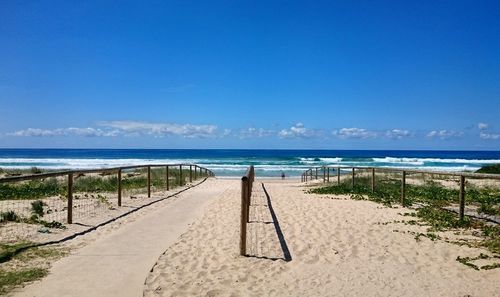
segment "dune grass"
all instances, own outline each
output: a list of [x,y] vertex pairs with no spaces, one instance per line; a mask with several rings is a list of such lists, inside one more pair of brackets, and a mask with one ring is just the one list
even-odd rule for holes
[[32,245],[32,242],[19,242],[14,244],[0,244],[0,262],[2,265],[0,268],[0,295],[6,294],[15,288],[28,282],[31,282],[44,277],[48,274],[49,263],[67,254],[68,250],[57,247],[35,247],[21,251],[20,250]]
[[[67,181],[65,177],[60,178],[49,178],[24,182],[0,183],[0,200],[16,200],[40,198],[55,196],[66,197],[67,193]],[[75,176],[73,187],[74,192],[87,192],[91,193],[104,192],[116,192],[118,188],[118,179],[115,173],[110,175],[101,175]],[[147,188],[147,169],[142,169],[133,171],[124,171],[122,174],[122,190],[127,190]],[[170,168],[169,173],[170,180],[169,183],[170,188],[185,185],[186,180],[189,176],[189,170],[183,168],[182,173],[183,178],[181,181],[179,169]],[[151,171],[151,186],[158,188],[166,187],[166,168],[153,168]],[[206,174],[197,173],[197,178],[206,177]]]
[[482,167],[475,172],[479,173],[498,174],[500,174],[500,164],[493,164],[489,165],[486,165]]
[[[467,216],[461,221],[456,213],[443,209],[443,207],[458,203],[459,190],[448,188],[435,181],[428,181],[421,185],[407,184],[406,188],[405,207],[419,202],[422,207],[417,208],[415,212],[407,215],[418,217],[425,225],[429,226],[428,232],[436,232],[462,228],[476,228],[482,231],[483,239],[479,245],[495,253],[500,254],[500,225],[488,225],[481,221],[472,219]],[[351,179],[344,179],[339,185],[333,184],[322,186],[309,190],[309,193],[320,194],[346,194],[357,200],[370,200],[390,207],[394,204],[401,204],[401,180],[394,178],[377,178],[375,192],[371,188],[371,177],[362,176],[356,177],[354,189]],[[466,191],[466,199],[467,203],[477,204],[479,212],[489,212],[498,215],[498,210],[500,203],[500,188],[484,187],[479,188],[469,185]],[[436,234],[428,233],[433,236]]]

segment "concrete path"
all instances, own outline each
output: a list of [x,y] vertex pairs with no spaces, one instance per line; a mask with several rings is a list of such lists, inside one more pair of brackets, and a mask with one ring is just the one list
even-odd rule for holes
[[237,186],[237,183],[223,183],[210,179],[204,183],[179,195],[180,198],[167,205],[161,206],[153,205],[149,207],[159,207],[131,223],[123,226],[109,234],[98,239],[67,257],[60,260],[53,265],[48,276],[42,280],[30,285],[14,296],[35,296],[39,297],[70,296],[74,297],[83,296],[135,296],[143,296],[143,287],[145,279],[158,258],[168,247],[176,242],[181,234],[187,231],[189,224],[200,218],[206,205],[218,197],[230,187]]

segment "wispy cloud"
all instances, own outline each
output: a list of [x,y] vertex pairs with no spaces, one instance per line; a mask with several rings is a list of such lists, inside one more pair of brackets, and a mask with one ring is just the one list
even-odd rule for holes
[[312,138],[320,135],[320,131],[316,130],[309,129],[304,127],[303,123],[300,123],[300,122],[289,128],[281,130],[278,134],[279,137],[284,138]]
[[190,138],[217,137],[217,126],[213,125],[176,124],[177,123],[155,123],[136,121],[107,121],[103,122],[98,122],[100,126],[108,128],[117,129],[124,134],[137,135],[151,135],[161,137],[171,135],[176,135]]
[[362,128],[358,128],[352,127],[354,128],[343,128],[339,130],[335,130],[331,133],[339,138],[346,139],[362,139],[375,138],[378,136],[376,132],[372,131]]
[[391,130],[387,130],[385,134],[386,136],[387,137],[393,139],[402,139],[404,138],[413,136],[413,132],[412,134],[409,130],[397,129],[393,129]]
[[241,129],[239,132],[239,138],[243,139],[252,138],[257,138],[268,137],[272,136],[276,134],[276,131],[272,130],[268,130],[263,128],[259,128],[249,127],[251,128]]
[[478,127],[479,130],[485,130],[487,129],[489,125],[486,123],[478,123],[477,127]]
[[30,128],[23,130],[16,131],[11,133],[7,133],[8,136],[25,137],[43,137],[66,136],[71,136],[94,137],[113,137],[119,135],[119,131],[115,130],[105,130],[97,129],[89,127],[85,128],[79,128],[72,127],[68,128],[46,129]]
[[176,124],[174,123],[154,123],[135,121],[107,121],[97,123],[103,128],[94,128],[90,127],[84,128],[75,128],[77,127],[49,129],[30,128],[5,134],[8,136],[25,137],[44,137],[67,136],[96,137],[131,136],[150,135],[157,137],[161,137],[173,135],[191,138],[221,137],[229,135],[232,130],[226,129],[221,133],[218,133],[217,126],[213,125]]
[[448,130],[442,129],[444,130],[436,130],[430,131],[427,135],[427,137],[432,138],[448,139],[453,138],[459,138],[463,136],[464,134],[463,132],[459,131]]
[[482,131],[480,133],[480,137],[481,139],[490,140],[499,140],[500,138],[500,134],[495,134]]
[[487,140],[499,140],[500,138],[500,134],[490,133],[492,132],[487,131],[489,127],[490,126],[486,123],[478,123],[478,125],[477,126],[480,131],[479,137],[482,139]]

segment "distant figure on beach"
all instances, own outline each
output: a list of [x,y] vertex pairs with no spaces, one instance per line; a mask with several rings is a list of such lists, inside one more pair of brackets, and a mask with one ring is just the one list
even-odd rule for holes
[[282,180],[286,179],[285,178],[285,174],[283,171],[281,175]]

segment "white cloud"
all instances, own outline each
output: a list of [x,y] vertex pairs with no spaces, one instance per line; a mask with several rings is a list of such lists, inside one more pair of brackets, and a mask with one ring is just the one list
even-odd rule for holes
[[104,127],[117,129],[125,134],[134,135],[151,135],[161,137],[171,135],[176,135],[189,138],[204,137],[217,137],[217,126],[213,125],[203,125],[183,124],[161,123],[154,123],[134,121],[110,121],[108,122],[100,122],[99,125]]
[[117,136],[120,132],[116,130],[109,130],[105,131],[100,129],[90,128],[79,128],[72,127],[68,128],[46,129],[30,128],[13,132],[7,134],[8,136],[27,137],[43,137],[66,136],[71,136],[96,137],[108,137]]
[[464,134],[463,132],[450,130],[446,130],[442,129],[444,130],[436,130],[430,131],[427,135],[427,137],[432,138],[448,139],[453,138],[458,138],[463,136]]
[[500,139],[500,134],[494,134],[483,131],[480,132],[480,137],[481,139],[490,140],[496,140]]
[[488,124],[486,123],[478,123],[478,129],[480,130],[484,130],[488,128]]
[[266,137],[274,135],[277,132],[273,130],[266,130],[268,129],[250,127],[250,128],[245,129],[241,129],[239,132],[239,136],[241,139],[252,138],[259,138]]
[[376,132],[361,128],[357,128],[353,127],[355,128],[343,128],[339,130],[335,130],[332,134],[340,138],[345,139],[361,139],[374,138],[378,137]]
[[309,129],[305,128],[303,124],[299,122],[293,126],[288,129],[284,129],[279,132],[278,135],[282,138],[311,138],[316,136],[319,134],[318,131],[316,131]]
[[407,137],[411,137],[412,135],[412,133],[411,132],[407,130],[397,129],[391,129],[393,130],[388,130],[386,131],[386,135],[388,138],[397,139],[401,139]]
[[89,127],[85,128],[79,128],[73,127],[67,128],[47,129],[31,128],[6,134],[9,136],[26,137],[43,137],[66,136],[97,137],[110,137],[122,135],[128,136],[151,135],[158,137],[173,135],[181,136],[189,138],[204,137],[221,137],[229,135],[232,130],[225,129],[221,135],[217,135],[217,126],[211,125],[174,124],[164,123],[154,123],[131,121],[113,121],[109,122],[100,122],[99,124],[103,129]]

